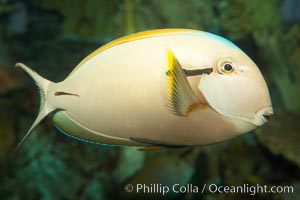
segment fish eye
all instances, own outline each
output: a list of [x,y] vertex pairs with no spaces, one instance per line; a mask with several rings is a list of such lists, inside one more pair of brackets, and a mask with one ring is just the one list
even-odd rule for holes
[[231,63],[226,63],[224,64],[223,65],[221,69],[223,71],[221,72],[228,73],[226,74],[231,73],[233,72],[233,67]]
[[218,68],[220,73],[225,74],[232,74],[230,73],[234,72],[234,67],[235,69],[233,62],[228,60],[229,59],[223,60],[217,64],[220,66]]

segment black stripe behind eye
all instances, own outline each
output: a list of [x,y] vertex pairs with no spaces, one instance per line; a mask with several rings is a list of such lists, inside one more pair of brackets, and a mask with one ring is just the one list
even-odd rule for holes
[[183,70],[186,76],[195,76],[205,74],[209,74],[213,72],[213,68],[205,68],[203,69],[193,69],[195,70],[183,69]]

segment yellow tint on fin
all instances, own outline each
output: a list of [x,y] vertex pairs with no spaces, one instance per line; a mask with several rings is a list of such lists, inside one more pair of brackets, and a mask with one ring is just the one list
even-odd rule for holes
[[74,72],[87,61],[96,55],[114,46],[116,46],[120,44],[133,41],[156,36],[167,35],[176,33],[180,33],[197,32],[201,33],[201,31],[189,29],[174,28],[172,29],[159,29],[144,31],[132,34],[118,38],[100,47],[94,51],[82,60],[74,69],[70,74],[69,76]]
[[166,150],[167,148],[161,146],[149,145],[150,146],[146,146],[138,149],[138,151],[157,151]]
[[167,105],[171,110],[174,114],[181,116],[185,116],[196,107],[199,103],[195,94],[191,87],[183,70],[179,62],[173,53],[170,49],[167,49],[167,70],[166,74],[167,84]]

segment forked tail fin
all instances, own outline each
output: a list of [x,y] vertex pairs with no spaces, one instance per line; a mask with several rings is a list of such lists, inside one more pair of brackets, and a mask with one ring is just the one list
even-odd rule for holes
[[40,106],[39,113],[37,117],[31,127],[26,134],[18,144],[14,150],[15,151],[20,147],[27,138],[31,132],[47,115],[55,109],[48,105],[47,104],[47,91],[49,84],[52,84],[52,82],[42,77],[25,65],[21,63],[17,63],[15,66],[15,67],[19,67],[28,73],[35,82],[39,89],[40,95]]

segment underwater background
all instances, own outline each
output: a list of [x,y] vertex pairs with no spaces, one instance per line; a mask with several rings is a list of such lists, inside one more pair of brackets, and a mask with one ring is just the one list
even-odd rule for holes
[[[300,1],[296,0],[124,0],[5,0],[0,0],[0,199],[66,199],[162,199],[183,199],[226,200],[233,199],[300,200],[300,195],[300,11]],[[118,37],[135,32],[157,28],[188,28],[208,31],[229,38],[251,57],[260,68],[269,87],[275,113],[267,124],[250,133],[223,143],[201,147],[153,152],[138,151],[134,148],[123,147],[119,148],[102,146],[83,143],[60,134],[52,125],[51,117],[46,118],[33,132],[17,152],[12,151],[28,130],[37,115],[39,104],[38,91],[32,80],[23,71],[14,68],[15,63],[22,62],[29,66],[43,76],[55,82],[62,81],[83,58],[100,46]],[[293,191],[270,193],[259,192],[255,194],[245,193],[225,193],[205,191],[175,193],[171,191],[167,194],[126,192],[126,187],[128,183],[135,185],[139,183],[171,186],[177,183],[182,186],[193,185],[201,188],[205,184],[214,184],[220,186],[257,186],[292,186]]]

